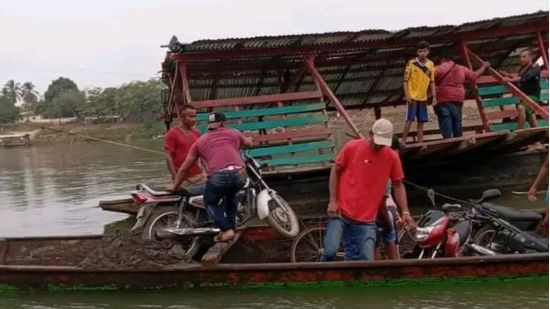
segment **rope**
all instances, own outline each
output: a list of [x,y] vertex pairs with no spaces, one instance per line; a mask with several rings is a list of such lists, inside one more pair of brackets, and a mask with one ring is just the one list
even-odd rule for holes
[[433,203],[433,198],[434,196],[438,196],[448,200],[468,205],[472,205],[472,203],[471,202],[452,197],[441,193],[439,193],[430,188],[423,187],[419,185],[413,183],[409,181],[404,180],[404,183],[418,190],[427,192],[428,196]]
[[65,130],[50,128],[52,127],[41,126],[29,123],[25,123],[25,125],[33,126],[44,130],[48,130],[53,132],[60,133],[81,137],[87,139],[105,143],[119,146],[134,149],[148,152],[158,154],[165,155],[165,153],[161,151],[146,148],[129,144],[123,143],[95,137],[88,135],[70,132]]

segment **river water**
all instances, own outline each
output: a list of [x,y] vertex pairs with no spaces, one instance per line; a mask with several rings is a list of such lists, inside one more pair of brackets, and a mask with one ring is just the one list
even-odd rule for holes
[[[95,234],[128,228],[134,222],[125,215],[101,211],[97,206],[99,199],[127,197],[134,185],[141,182],[156,183],[169,182],[162,155],[97,143],[68,144],[40,145],[27,148],[0,149],[0,237],[67,235]],[[238,291],[240,290],[173,293],[38,294],[0,295],[0,308],[243,308],[362,308],[366,307],[393,308],[548,308],[548,282],[544,280],[527,280],[523,281],[458,284],[410,287],[345,288],[299,289],[295,290],[277,289]],[[506,194],[499,202],[523,208],[540,208],[544,206],[544,202],[528,203],[522,195]],[[161,150],[160,143],[151,141],[141,146]]]

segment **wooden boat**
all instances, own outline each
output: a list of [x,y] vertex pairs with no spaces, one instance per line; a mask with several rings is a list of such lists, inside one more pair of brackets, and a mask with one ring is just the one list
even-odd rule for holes
[[541,276],[548,276],[548,254],[534,254],[479,257],[444,258],[432,260],[409,260],[362,262],[302,263],[288,263],[289,240],[275,239],[274,231],[264,228],[249,228],[240,239],[225,255],[221,263],[210,267],[199,264],[183,264],[152,270],[143,269],[121,270],[87,270],[75,266],[101,243],[101,235],[84,236],[12,238],[0,240],[0,292],[30,289],[43,289],[52,291],[67,290],[172,289],[176,288],[300,286],[353,285],[379,285],[428,282],[451,280],[479,280]]
[[24,133],[26,134],[16,134],[0,135],[0,147],[11,147],[26,146],[30,146],[31,144],[31,139],[30,134]]

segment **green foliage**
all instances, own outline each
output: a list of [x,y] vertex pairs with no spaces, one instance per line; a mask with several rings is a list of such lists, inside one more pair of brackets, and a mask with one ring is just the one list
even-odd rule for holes
[[81,92],[76,83],[69,78],[59,77],[50,84],[44,94],[44,99],[40,101],[40,96],[31,82],[26,82],[21,85],[12,80],[8,81],[2,89],[3,104],[2,108],[3,112],[1,121],[11,121],[13,109],[8,108],[5,102],[12,102],[14,107],[15,102],[23,102],[22,109],[26,111],[32,111],[46,118],[57,118],[74,117],[78,120],[83,120],[88,117],[93,118],[93,121],[102,122],[106,119],[119,119],[131,122],[148,123],[156,121],[162,109],[160,94],[163,85],[157,78],[146,81],[134,81],[117,88],[92,88]]
[[12,123],[20,118],[20,115],[19,110],[15,105],[15,103],[10,96],[2,95],[0,95],[0,124],[11,123]]

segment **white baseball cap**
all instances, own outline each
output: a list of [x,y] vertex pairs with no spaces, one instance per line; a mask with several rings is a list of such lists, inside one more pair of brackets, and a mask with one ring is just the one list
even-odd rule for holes
[[375,145],[392,146],[393,129],[393,125],[390,121],[386,119],[381,118],[376,120],[372,127],[373,137]]

